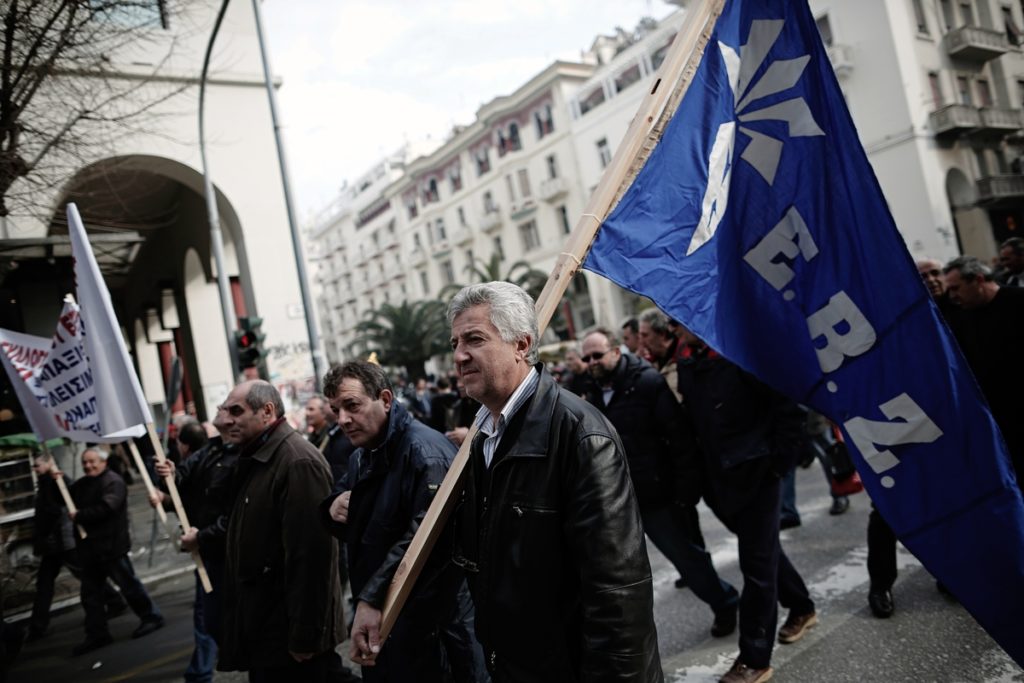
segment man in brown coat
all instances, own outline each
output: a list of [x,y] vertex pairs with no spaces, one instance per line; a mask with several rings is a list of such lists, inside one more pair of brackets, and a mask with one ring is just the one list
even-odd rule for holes
[[237,493],[229,521],[225,559],[224,618],[219,670],[249,670],[249,679],[255,683],[274,681],[324,682],[337,658],[333,648],[341,641],[341,610],[337,563],[337,546],[319,522],[317,504],[331,492],[332,481],[326,462],[318,450],[284,421],[284,406],[276,389],[264,380],[253,380],[237,385],[220,407],[221,437],[239,448]]

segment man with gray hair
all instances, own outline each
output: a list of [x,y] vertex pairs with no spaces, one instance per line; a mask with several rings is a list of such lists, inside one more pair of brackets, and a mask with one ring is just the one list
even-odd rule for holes
[[1024,346],[1024,287],[1002,287],[992,279],[991,270],[977,258],[966,256],[952,260],[944,269],[946,288],[952,302],[963,310],[952,329],[988,403],[1006,442],[1019,482],[1024,473],[1024,421],[1020,419],[1024,401],[1021,397],[1024,389],[1024,367],[1019,360],[1020,351]]
[[505,281],[466,286],[452,300],[447,310],[456,370],[469,395],[483,404],[475,422],[478,431],[469,454],[463,499],[454,515],[455,559],[466,571],[476,608],[476,633],[495,681],[661,681],[651,578],[640,515],[619,436],[595,408],[560,387],[537,361],[538,326],[533,299],[521,288]]
[[318,503],[330,493],[332,483],[329,468],[319,451],[285,422],[283,402],[277,390],[265,380],[250,380],[237,385],[218,409],[218,425],[224,442],[238,448],[234,504],[228,522],[225,553],[222,637],[218,669],[249,671],[250,681],[294,680],[324,682],[336,658],[334,648],[341,640],[341,610],[336,545],[319,522]]

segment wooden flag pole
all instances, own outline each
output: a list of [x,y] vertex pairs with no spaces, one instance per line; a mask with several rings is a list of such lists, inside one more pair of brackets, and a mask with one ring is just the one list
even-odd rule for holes
[[[566,243],[566,251],[560,255],[536,303],[539,333],[543,333],[572,278],[579,269],[601,225],[642,167],[663,133],[664,128],[689,85],[699,65],[715,23],[722,10],[725,0],[704,0],[699,3],[690,3],[685,19],[650,90],[642,102],[613,158]],[[379,639],[384,643],[460,495],[471,444],[476,431],[474,426],[463,442],[392,580],[383,610]]]
[[[189,521],[176,486],[173,473],[165,477],[164,481],[173,503],[177,515],[182,527],[186,531],[191,528]],[[213,589],[206,569],[198,550],[192,550],[191,555],[194,561],[202,585],[206,593],[211,593]],[[153,423],[151,422],[146,425],[148,433],[155,450],[157,461],[161,463],[165,462],[166,458],[161,441],[156,433]]]
[[[66,507],[69,513],[76,513],[77,509],[71,497],[68,489],[63,477],[63,472],[60,476],[56,478],[57,487],[64,501]],[[41,443],[43,450],[51,461],[56,467],[56,462],[44,439]],[[75,524],[82,539],[87,538],[87,534],[84,528],[79,524]],[[59,467],[56,471],[60,472]]]
[[[157,495],[157,491],[149,474],[148,470],[136,445],[133,439],[129,437],[126,442],[130,452],[144,482],[148,493],[151,498]],[[166,512],[160,504],[155,507],[162,521],[166,525],[168,521]]]

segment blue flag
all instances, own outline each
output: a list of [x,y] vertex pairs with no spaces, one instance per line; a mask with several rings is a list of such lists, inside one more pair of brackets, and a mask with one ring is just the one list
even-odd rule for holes
[[919,276],[894,223],[857,134],[806,2],[791,0],[727,0],[691,84],[645,164],[599,232],[584,267],[652,300],[720,353],[788,396],[821,412],[840,425],[871,498],[902,541],[1018,663],[1024,664],[1024,508],[1004,443],[972,375]]

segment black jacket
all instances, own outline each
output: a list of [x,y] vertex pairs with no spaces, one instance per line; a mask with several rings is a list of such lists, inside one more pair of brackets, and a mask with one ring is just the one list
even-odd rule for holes
[[[60,554],[75,547],[74,535],[70,519],[56,481],[51,476],[47,475],[39,478],[35,501],[33,521],[34,525],[33,538],[33,551],[38,556],[51,556]],[[68,483],[67,476],[62,474],[64,481]]]
[[653,613],[653,596],[649,563],[638,509],[621,443],[612,426],[590,404],[559,387],[540,365],[541,375],[536,391],[509,422],[490,468],[485,468],[482,453],[483,433],[475,438],[467,469],[463,499],[454,516],[457,562],[465,567],[476,606],[476,632],[496,683],[528,681],[662,681]]
[[[449,467],[456,452],[455,446],[440,433],[415,419],[399,402],[394,401],[388,417],[387,434],[382,445],[370,452],[363,448],[356,449],[349,461],[349,470],[321,505],[321,516],[332,532],[346,543],[353,596],[378,608],[383,606],[391,580]],[[451,541],[450,534],[442,536],[418,579],[414,590],[402,612],[402,617],[431,617],[436,621],[448,616],[439,614],[439,604],[452,605],[461,579],[461,572],[452,564],[450,556]],[[339,524],[330,518],[329,509],[336,497],[346,490],[351,490],[348,524]]]
[[727,517],[743,507],[748,493],[758,486],[766,476],[782,477],[797,464],[801,451],[805,414],[796,403],[770,388],[734,364],[704,346],[677,361],[679,388],[700,447],[705,496],[716,513]]
[[694,448],[692,434],[683,419],[682,409],[671,389],[657,369],[633,355],[626,354],[621,356],[612,380],[613,393],[608,405],[604,405],[603,388],[595,384],[591,385],[586,396],[587,401],[599,409],[616,429],[624,447],[633,484],[639,504],[643,507],[656,507],[671,503],[676,496],[675,481],[683,459],[683,452]]
[[[236,447],[224,444],[220,437],[213,437],[197,452],[185,459],[175,470],[175,481],[191,525],[199,530],[198,539],[201,554],[204,558],[221,559],[224,555],[228,520],[234,499],[233,480],[238,456]],[[159,486],[166,491],[166,482],[160,478]]]
[[[85,564],[115,560],[128,553],[131,546],[127,513],[127,488],[122,478],[108,468],[95,477],[85,476],[74,482],[69,491],[78,511],[75,521],[75,533],[81,561]],[[79,536],[78,525],[86,531],[87,538],[83,539]]]

